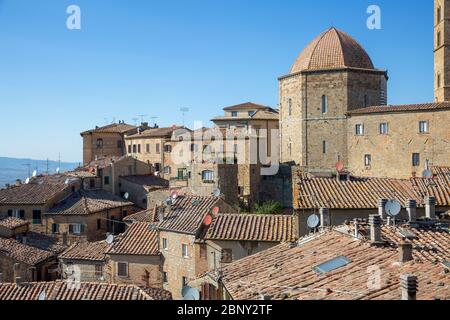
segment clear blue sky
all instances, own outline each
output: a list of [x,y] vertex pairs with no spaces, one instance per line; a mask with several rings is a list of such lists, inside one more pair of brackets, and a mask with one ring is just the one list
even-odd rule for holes
[[[328,0],[317,1],[295,0],[187,0],[180,1],[127,0],[0,0],[0,91],[1,129],[0,156],[24,157],[57,159],[59,151],[64,161],[80,161],[82,157],[81,131],[109,121],[122,119],[130,123],[139,113],[158,117],[160,126],[181,123],[180,107],[190,107],[186,124],[192,126],[194,120],[204,120],[206,125],[211,117],[221,114],[222,107],[247,101],[252,101],[277,107],[277,77],[286,74],[302,48],[317,35],[332,25],[349,33],[365,47],[377,67],[389,70],[389,103],[413,103],[433,100],[433,0],[400,1]],[[82,12],[82,28],[79,32],[66,29],[67,7],[72,4],[80,5]],[[366,26],[366,10],[369,4],[378,4],[382,11],[382,30],[369,30]]]

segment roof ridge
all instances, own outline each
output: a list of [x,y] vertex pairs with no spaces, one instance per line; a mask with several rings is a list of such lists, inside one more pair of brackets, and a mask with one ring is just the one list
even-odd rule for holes
[[[313,48],[311,52],[310,57],[313,57],[317,49],[319,44],[325,36],[331,29],[330,29],[326,31],[325,31],[320,35]],[[307,67],[309,69],[311,67],[312,59],[309,59]]]

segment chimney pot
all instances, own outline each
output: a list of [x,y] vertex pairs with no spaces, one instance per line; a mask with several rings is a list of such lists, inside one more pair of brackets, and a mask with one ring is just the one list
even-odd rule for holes
[[321,227],[324,228],[330,226],[330,216],[329,209],[327,208],[320,208],[319,211],[320,215]]
[[385,206],[388,201],[387,199],[379,199],[378,204],[378,213],[379,215],[383,220],[387,218],[387,216],[385,212]]
[[401,290],[402,300],[416,300],[418,285],[416,276],[409,274],[405,274],[407,275],[401,275],[400,280],[400,284]]
[[416,222],[416,214],[417,204],[416,200],[413,200],[411,199],[406,201],[406,208],[408,215],[408,219],[410,223]]
[[404,241],[400,243],[398,248],[399,252],[399,262],[404,263],[408,262],[413,260],[413,247],[411,243]]
[[435,212],[436,198],[431,196],[427,196],[429,197],[425,197],[425,204],[426,218],[429,219],[433,220],[436,219]]
[[382,221],[380,216],[378,215],[370,215],[369,219],[370,231],[370,239],[372,244],[380,244],[381,242],[381,227]]

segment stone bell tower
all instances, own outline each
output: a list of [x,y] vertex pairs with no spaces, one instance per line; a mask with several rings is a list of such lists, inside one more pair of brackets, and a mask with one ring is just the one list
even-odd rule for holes
[[434,67],[435,71],[434,80],[434,84],[435,102],[450,101],[450,0],[434,0]]

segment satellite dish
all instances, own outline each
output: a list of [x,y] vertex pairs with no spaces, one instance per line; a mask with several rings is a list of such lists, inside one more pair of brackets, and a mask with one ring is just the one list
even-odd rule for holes
[[30,178],[28,178],[25,180],[25,184],[29,184],[30,180]]
[[428,170],[424,170],[423,173],[423,177],[426,178],[432,178],[433,176],[433,174],[431,170],[427,169]]
[[218,207],[214,207],[212,210],[213,215],[218,215],[220,211],[220,208]]
[[60,168],[58,168],[60,167],[56,168],[56,173],[59,174],[60,172]]
[[130,195],[127,191],[124,195],[124,199],[128,200]]
[[111,245],[114,241],[114,235],[110,234],[109,234],[106,239],[107,244]]
[[32,177],[36,177],[37,175],[37,170],[34,170],[32,174]]
[[171,198],[174,200],[176,200],[178,197],[178,192],[177,191],[173,191],[171,194]]
[[320,222],[320,218],[316,215],[314,214],[310,216],[309,216],[307,220],[307,224],[310,229],[314,229],[318,227]]
[[339,161],[340,162],[337,162],[335,166],[336,170],[340,172],[344,170],[345,166],[343,162]]
[[165,201],[166,205],[169,206],[173,205],[173,201],[172,197],[168,197]]
[[385,208],[385,212],[389,215],[393,217],[397,216],[400,213],[401,209],[401,203],[396,200],[390,200],[386,203]]
[[210,215],[206,215],[203,221],[203,225],[206,226],[210,226],[212,222],[212,216]]
[[216,197],[220,197],[221,194],[221,190],[217,188],[216,187],[213,191],[213,195]]
[[45,301],[46,299],[46,293],[47,292],[43,291],[39,294],[38,299],[40,301]]
[[200,300],[200,294],[198,290],[189,286],[185,286],[182,290],[182,295],[184,299],[185,300],[196,301]]

